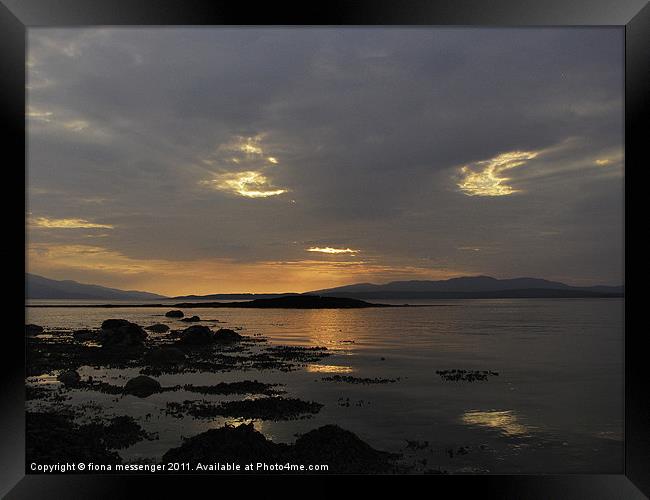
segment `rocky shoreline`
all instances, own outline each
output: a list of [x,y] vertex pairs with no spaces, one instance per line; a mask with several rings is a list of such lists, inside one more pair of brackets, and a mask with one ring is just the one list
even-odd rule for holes
[[[162,385],[157,378],[163,375],[200,372],[216,374],[237,371],[270,371],[291,372],[332,355],[325,347],[269,346],[263,337],[242,335],[235,330],[224,328],[214,329],[197,324],[176,329],[158,323],[144,327],[123,319],[107,319],[96,329],[50,332],[37,325],[26,325],[27,363],[26,401],[40,404],[27,410],[26,455],[27,462],[93,461],[97,463],[124,463],[118,451],[142,440],[155,440],[158,436],[147,431],[145,423],[128,416],[98,416],[89,422],[84,422],[85,408],[68,404],[71,391],[87,391],[119,398],[129,396],[145,399],[155,394],[183,391],[198,397],[178,402],[171,401],[160,411],[177,418],[212,419],[217,416],[249,421],[308,419],[324,406],[317,401],[305,401],[287,394],[281,385],[250,380],[231,382],[218,382],[213,385]],[[216,462],[280,460],[329,464],[329,472],[378,473],[396,472],[405,468],[397,463],[399,455],[376,450],[352,433],[335,425],[325,425],[299,436],[294,444],[276,443],[266,438],[248,422],[237,426],[227,425],[195,435],[158,457],[157,461]],[[119,385],[79,375],[87,367],[136,370],[140,373]],[[207,395],[240,396],[244,398],[217,403],[203,399]],[[43,376],[56,378],[58,384],[38,384],[32,382]],[[185,326],[182,312],[169,311],[167,315]]]

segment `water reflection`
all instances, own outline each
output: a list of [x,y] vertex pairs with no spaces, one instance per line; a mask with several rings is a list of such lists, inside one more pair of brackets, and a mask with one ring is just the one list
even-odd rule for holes
[[530,429],[518,421],[518,418],[513,410],[497,411],[480,411],[472,410],[464,413],[461,418],[462,422],[466,424],[491,428],[499,431],[503,434],[509,436],[519,436],[530,434]]
[[355,350],[354,338],[351,333],[351,329],[347,326],[354,315],[347,310],[337,309],[322,309],[318,310],[311,310],[301,311],[304,328],[309,334],[311,341],[318,345],[324,345],[329,347],[335,345],[335,350],[341,354]]
[[[29,383],[51,384],[52,397],[28,401],[28,409],[79,409],[89,413],[88,404],[97,403],[98,411],[87,416],[133,415],[148,432],[157,432],[159,440],[143,441],[119,452],[126,461],[136,456],[157,457],[182,443],[181,437],[190,437],[212,428],[251,422],[270,440],[292,443],[296,435],[332,422],[361,436],[377,449],[402,452],[404,439],[422,438],[452,442],[471,442],[476,432],[489,449],[517,451],[516,458],[502,460],[502,454],[480,453],[466,455],[461,466],[484,466],[495,472],[545,472],[545,462],[528,452],[514,449],[519,442],[544,443],[545,458],[553,456],[553,471],[594,471],[585,452],[598,447],[604,471],[620,470],[622,417],[620,413],[622,300],[521,300],[500,304],[493,301],[459,301],[452,307],[321,310],[194,309],[190,312],[204,318],[218,318],[226,328],[244,326],[243,335],[266,337],[267,343],[251,344],[251,354],[274,346],[327,347],[330,356],[292,372],[273,370],[235,370],[221,373],[205,372],[170,373],[157,377],[162,386],[204,385],[249,380],[284,384],[288,396],[326,404],[320,413],[309,419],[274,422],[231,418],[195,419],[188,415],[178,419],[168,412],[167,403],[205,400],[211,404],[252,396],[201,395],[180,390],[161,393],[146,398],[156,407],[140,406],[138,398],[81,390],[66,390],[62,402],[56,373],[29,379]],[[161,321],[178,330],[187,324],[163,317],[167,308],[82,309],[76,308],[29,308],[28,322],[52,328],[98,328],[107,317],[123,318],[145,326]],[[434,370],[445,368],[497,369],[503,376],[478,385],[441,383]],[[84,381],[89,377],[121,387],[142,368],[118,369],[85,367],[77,369]],[[338,374],[372,378],[402,378],[397,384],[323,384],[321,376]],[[372,401],[372,405],[343,407],[336,404],[342,394],[354,400]],[[581,440],[566,447],[554,446],[579,432]],[[408,407],[415,406],[410,419],[399,418]],[[492,332],[496,335],[472,335],[471,332]],[[520,390],[507,391],[506,381]],[[566,380],[574,381],[570,391],[566,389]],[[432,422],[440,423],[440,430],[432,430]]]
[[37,385],[38,384],[44,385],[49,384],[61,384],[58,380],[56,375],[46,374],[42,374],[44,375],[32,376],[27,379],[28,383]]
[[323,373],[350,373],[355,370],[350,366],[330,365],[308,364],[306,367],[306,371],[310,372]]

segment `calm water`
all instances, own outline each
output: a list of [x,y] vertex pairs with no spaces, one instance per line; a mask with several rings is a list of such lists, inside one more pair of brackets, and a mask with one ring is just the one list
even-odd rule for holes
[[[253,371],[206,374],[165,375],[159,378],[162,385],[190,384],[210,385],[223,381],[256,380],[286,384],[287,395],[325,404],[320,413],[309,419],[285,422],[255,422],[256,428],[275,441],[292,442],[297,434],[331,422],[352,431],[376,448],[405,453],[405,460],[426,460],[427,468],[439,467],[451,472],[530,473],[578,472],[587,473],[621,473],[623,469],[623,299],[506,299],[435,301],[435,307],[332,310],[194,309],[190,314],[219,321],[219,326],[243,328],[243,335],[262,334],[272,344],[325,346],[335,354],[297,372]],[[192,399],[229,399],[222,396],[202,396],[181,391],[161,393],[142,400],[131,396],[120,397],[84,391],[72,391],[72,403],[92,403],[88,409],[102,415],[131,415],[139,419],[145,430],[159,432],[159,440],[141,442],[119,453],[125,458],[158,457],[187,437],[232,419],[201,420],[172,418],[163,411],[166,401]],[[167,308],[27,308],[27,322],[51,328],[96,328],[108,317],[127,319],[144,326],[161,321],[176,329],[187,324],[163,317]],[[486,382],[444,382],[435,371],[453,369],[490,370],[500,373]],[[395,384],[357,385],[321,381],[322,377],[336,372],[361,377],[400,378]],[[100,370],[85,368],[82,374],[123,385],[138,370]],[[430,446],[421,450],[406,449],[406,440],[428,441]],[[339,398],[350,398],[350,406],[341,406]],[[457,453],[461,446],[468,453]]]

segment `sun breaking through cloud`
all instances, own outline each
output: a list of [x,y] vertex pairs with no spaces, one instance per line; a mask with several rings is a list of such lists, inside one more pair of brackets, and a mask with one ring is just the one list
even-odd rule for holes
[[218,146],[215,151],[201,158],[201,162],[207,166],[221,171],[213,174],[211,179],[201,180],[199,184],[216,190],[229,192],[247,198],[265,198],[282,195],[289,189],[275,186],[266,173],[280,162],[275,156],[267,156],[261,142],[265,134],[261,133],[251,137],[235,136],[228,141]]
[[461,167],[460,172],[462,178],[457,185],[467,196],[506,196],[520,191],[507,184],[510,178],[502,175],[505,171],[524,165],[526,162],[535,158],[539,155],[538,151],[529,152],[525,151],[514,151],[501,154],[491,159],[477,162],[471,166],[467,165]]
[[289,191],[285,189],[274,188],[266,176],[260,172],[252,171],[245,172],[217,174],[213,180],[201,181],[201,184],[212,188],[218,190],[230,192],[244,197],[253,198],[263,198],[280,195]]

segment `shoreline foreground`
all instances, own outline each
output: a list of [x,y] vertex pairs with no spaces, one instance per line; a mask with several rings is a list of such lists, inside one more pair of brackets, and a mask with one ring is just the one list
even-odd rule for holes
[[[346,473],[388,473],[407,472],[413,468],[399,462],[399,454],[377,450],[350,431],[334,424],[320,425],[298,436],[294,443],[283,443],[268,439],[251,422],[304,420],[320,412],[324,404],[290,395],[284,384],[260,382],[256,379],[231,382],[222,381],[221,374],[234,371],[268,371],[292,372],[331,355],[326,347],[304,347],[269,344],[265,337],[242,335],[231,329],[193,325],[183,329],[173,329],[161,324],[144,327],[124,319],[107,319],[96,329],[60,331],[53,335],[39,325],[26,325],[27,357],[26,392],[26,467],[28,473],[70,471],[33,469],[30,465],[67,462],[96,464],[98,468],[84,472],[117,472],[132,467],[150,468],[183,462],[185,468],[174,472],[197,472],[197,464],[234,463],[293,464],[297,467],[287,472],[309,472],[312,465],[325,466],[323,472]],[[154,458],[139,460],[124,460],[118,452],[139,442],[158,439],[158,434],[147,429],[151,414],[139,421],[127,414],[95,414],[83,405],[69,404],[70,396],[76,392],[103,394],[117,400],[126,397],[145,399],[158,394],[183,392],[203,399],[181,400],[168,396],[161,411],[176,418],[206,420],[224,418],[236,421],[191,436]],[[84,369],[89,366],[112,370],[136,370],[139,374],[130,378],[123,384],[114,384],[86,375]],[[198,372],[210,374],[215,381],[212,385],[184,384],[169,385],[169,377]],[[181,321],[181,311],[169,311],[166,316]],[[57,384],[43,382],[43,377],[55,377]],[[225,400],[208,400],[208,396],[226,396]],[[364,383],[385,383],[379,380],[359,380]],[[230,472],[245,472],[237,468]],[[234,395],[245,399],[231,399]],[[429,473],[440,473],[436,468]]]

